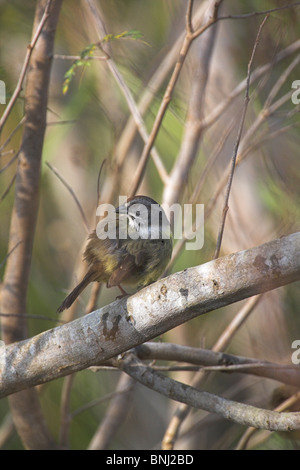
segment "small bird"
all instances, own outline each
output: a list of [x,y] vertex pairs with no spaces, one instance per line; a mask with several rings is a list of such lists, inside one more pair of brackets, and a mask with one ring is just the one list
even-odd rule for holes
[[154,200],[146,196],[139,195],[128,199],[128,201],[116,208],[112,214],[102,220],[91,234],[83,256],[88,265],[87,272],[81,281],[64,300],[56,311],[60,313],[70,307],[87,285],[92,282],[106,282],[107,287],[118,286],[123,295],[128,295],[120,284],[136,285],[139,289],[157,280],[164,271],[171,257],[173,244],[170,224],[162,207]]

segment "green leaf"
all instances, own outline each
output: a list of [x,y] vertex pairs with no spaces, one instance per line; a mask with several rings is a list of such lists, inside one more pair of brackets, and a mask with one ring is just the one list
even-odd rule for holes
[[88,46],[83,50],[81,51],[80,55],[80,59],[75,60],[69,70],[68,69],[64,76],[64,81],[62,89],[62,93],[65,95],[68,92],[70,84],[74,76],[75,76],[76,70],[79,67],[83,67],[90,66],[90,61],[89,63],[88,58],[92,57],[96,49],[97,45],[93,43]]
[[[71,67],[67,71],[64,76],[64,80],[62,88],[62,93],[65,95],[68,91],[72,80],[75,75],[77,67],[83,67],[90,66],[89,58],[93,56],[95,51],[99,45],[93,43],[84,48],[80,53],[80,59],[75,60]],[[140,31],[136,30],[129,30],[115,35],[113,34],[108,34],[102,39],[101,43],[106,43],[114,40],[125,39],[137,40],[147,45],[150,45],[142,40],[143,35]]]
[[115,35],[111,34],[107,34],[102,40],[101,42],[105,43],[114,40],[122,39],[126,39],[137,40],[149,46],[149,45],[146,41],[142,40],[143,36],[142,32],[138,30],[131,30],[127,31],[124,31],[121,33]]

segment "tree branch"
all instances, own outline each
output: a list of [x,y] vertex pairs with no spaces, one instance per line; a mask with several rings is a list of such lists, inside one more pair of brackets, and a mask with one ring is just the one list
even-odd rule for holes
[[45,24],[49,17],[49,12],[51,5],[52,0],[48,0],[44,10],[43,14],[37,27],[36,27],[34,35],[30,43],[27,47],[27,51],[26,55],[19,78],[17,85],[9,102],[1,118],[0,123],[0,134],[6,121],[22,89],[23,84],[25,77],[30,61],[31,56],[35,46],[40,36]]
[[[211,0],[208,8],[209,12],[214,11],[214,14],[206,18],[206,23],[200,27],[194,32],[191,34],[188,28],[187,29],[179,55],[172,74],[163,97],[162,101],[154,121],[148,140],[145,145],[139,161],[133,181],[130,196],[133,196],[137,191],[141,183],[145,170],[150,153],[156,139],[164,117],[167,110],[184,63],[192,44],[194,40],[212,26],[217,20],[216,14],[222,0]],[[191,13],[191,3],[188,6],[188,17]],[[192,21],[188,20],[188,25]],[[165,202],[169,203],[168,198]],[[204,53],[205,59],[207,59],[207,57]]]
[[[7,344],[24,339],[27,335],[26,304],[33,243],[38,209],[39,195],[40,168],[46,121],[48,92],[55,32],[62,0],[40,0],[37,4],[36,8],[33,39],[29,47],[17,88],[12,98],[12,103],[22,85],[26,70],[29,65],[25,95],[25,120],[16,178],[15,201],[11,221],[8,252],[20,241],[23,242],[8,256],[1,295],[1,313],[24,314],[19,316],[2,316],[3,339]],[[10,404],[13,416],[14,422],[25,447],[32,449],[48,449],[56,447],[53,439],[45,423],[36,390],[31,389],[10,397]],[[4,115],[1,121],[0,126],[4,124],[9,109]]]
[[[187,183],[188,177],[194,162],[197,157],[202,135],[203,112],[205,101],[205,97],[210,69],[216,37],[216,26],[205,32],[194,44],[194,59],[191,73],[193,77],[186,120],[181,145],[176,162],[173,166],[169,179],[164,189],[163,198],[163,202],[167,205],[171,206],[179,200],[183,190]],[[209,2],[208,6],[203,19],[203,25],[200,30],[205,26],[217,20],[217,13],[220,2]],[[191,28],[191,6],[189,3],[186,25],[187,30],[186,39],[194,38],[194,33]]]
[[280,413],[268,410],[260,409],[256,407],[232,401],[212,394],[204,391],[200,391],[177,381],[169,378],[145,365],[140,361],[131,353],[127,353],[125,357],[116,361],[120,369],[126,372],[132,377],[153,390],[157,391],[162,394],[179,402],[186,403],[191,406],[215,413],[237,423],[248,426],[276,431],[290,431],[296,429],[300,429],[300,412],[290,413]]
[[[294,386],[300,386],[300,370],[298,365],[290,364],[280,364],[262,360],[229,354],[212,350],[179,345],[170,343],[165,343],[149,342],[139,346],[135,350],[139,359],[146,360],[158,360],[184,362],[201,366],[207,370],[215,370],[230,371],[235,370],[242,373],[247,373],[276,380]],[[198,384],[193,380],[192,386],[197,387]]]
[[0,397],[6,396],[19,390],[47,382],[100,363],[138,345],[150,340],[179,325],[197,316],[257,294],[295,281],[300,280],[300,231],[251,249],[222,257],[202,265],[186,269],[150,285],[128,298],[124,298],[74,321],[42,333],[34,337],[9,346],[0,348]]
[[243,110],[238,132],[238,134],[234,148],[232,159],[231,158],[230,173],[228,179],[225,195],[225,198],[223,210],[217,241],[216,249],[214,254],[214,258],[218,258],[219,256],[225,225],[226,218],[229,207],[228,205],[231,188],[233,180],[234,171],[236,166],[236,161],[243,130],[246,114],[248,106],[250,100],[249,93],[251,73],[251,70],[254,57],[259,41],[262,29],[268,18],[268,16],[266,16],[260,26],[257,34],[248,66],[248,70],[246,82],[246,90]]

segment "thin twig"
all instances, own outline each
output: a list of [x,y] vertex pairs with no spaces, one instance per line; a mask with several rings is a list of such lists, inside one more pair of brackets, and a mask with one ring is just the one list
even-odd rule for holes
[[[144,142],[148,142],[149,138],[145,124],[133,97],[124,79],[116,65],[109,54],[106,62],[121,91],[126,101],[141,136]],[[106,53],[102,44],[102,37],[106,35],[105,27],[93,0],[87,0],[91,13],[96,24],[100,41],[99,46]],[[167,180],[168,175],[163,163],[155,148],[153,150],[151,145],[153,161],[163,181]],[[105,43],[105,47],[109,46]]]
[[[192,371],[215,372],[235,372],[251,374],[254,368],[256,373],[259,368],[263,372],[266,370],[275,369],[276,371],[281,370],[284,372],[286,371],[286,364],[278,364],[272,363],[267,365],[263,362],[259,361],[258,362],[237,364],[219,365],[213,365],[209,366],[201,365],[198,366],[194,365],[185,365],[181,366],[177,365],[153,365],[151,366],[153,370],[164,371]],[[262,373],[257,375],[263,375]]]
[[[226,110],[233,100],[243,92],[246,88],[247,80],[245,79],[238,84],[230,94],[205,117],[203,121],[203,127],[205,128],[209,127],[217,121],[220,117]],[[258,67],[251,73],[251,77],[250,84],[259,78],[264,74],[269,71],[272,67],[288,57],[299,50],[300,46],[300,40],[298,40],[293,43],[281,51],[274,57],[272,61],[262,66]]]
[[[131,391],[133,387],[129,387],[121,390],[117,390],[113,392],[109,393],[106,394],[82,406],[70,413],[70,418],[73,419],[80,414],[104,402],[112,399],[121,394],[125,394]],[[114,368],[110,368],[110,370],[118,371],[118,369]]]
[[11,159],[5,166],[0,169],[0,174],[4,172],[8,168],[16,161],[20,153],[20,148],[19,150]]
[[51,4],[52,0],[48,0],[43,14],[41,20],[33,37],[30,43],[27,47],[27,51],[26,55],[19,78],[17,85],[7,106],[0,120],[0,135],[4,125],[18,97],[18,96],[22,89],[24,79],[28,68],[31,55],[39,37],[46,22],[49,16],[49,11]]
[[52,317],[41,315],[34,314],[20,313],[1,313],[0,311],[0,316],[3,317],[15,317],[39,320],[51,321],[57,323],[63,323],[61,324],[67,323],[63,320],[61,320],[54,317]]
[[[217,21],[217,17],[215,15],[209,19],[207,23],[191,34],[190,31],[186,31],[186,32],[181,49],[171,77],[168,84],[158,111],[148,139],[144,147],[133,181],[130,196],[135,195],[141,183],[146,167],[152,147],[153,146],[172,97],[174,90],[192,42]],[[191,6],[189,2],[188,9],[189,13],[191,10]],[[219,5],[220,1],[215,3]]]
[[116,392],[123,392],[121,393],[115,393],[108,407],[104,418],[94,435],[88,448],[90,450],[100,450],[108,448],[111,440],[118,431],[122,423],[126,417],[132,403],[132,394],[136,383],[135,380],[125,373],[122,373],[117,384]]
[[5,142],[0,146],[0,153],[6,147],[13,137],[20,127],[24,124],[25,120],[25,116],[24,116],[13,130],[7,138]]
[[234,149],[231,165],[231,169],[227,185],[223,210],[221,222],[219,231],[218,236],[214,258],[215,259],[219,257],[225,224],[227,213],[229,208],[228,204],[233,178],[236,162],[238,150],[243,130],[245,118],[250,98],[249,97],[250,78],[251,74],[251,69],[255,53],[258,46],[259,41],[262,29],[268,19],[269,15],[267,15],[264,19],[259,28],[254,45],[249,63],[248,64],[248,70],[246,86],[246,91],[244,104],[242,116],[237,138]]
[[[254,135],[256,131],[262,127],[262,123],[276,111],[276,110],[290,99],[290,92],[288,92],[283,96],[281,97],[268,108],[263,108],[254,122],[247,131],[240,143],[240,147],[238,156],[235,167],[237,167],[250,152],[275,136],[287,130],[290,126],[284,126],[286,127],[272,133],[267,130],[265,137],[264,136],[259,140],[254,141]],[[228,166],[224,171],[223,175],[219,181],[213,196],[206,207],[205,215],[206,219],[210,216],[223,188],[224,188],[229,177],[231,169],[231,165],[229,163]],[[292,125],[294,126],[298,124],[297,123]]]
[[71,420],[70,411],[70,401],[72,388],[76,373],[71,375],[67,376],[64,380],[61,398],[60,417],[61,415],[60,431],[59,440],[60,448],[67,449],[69,446],[69,432]]
[[[222,150],[233,128],[234,124],[234,119],[229,124],[224,131],[223,135],[221,136],[207,161],[205,166],[198,181],[188,202],[190,204],[196,203],[198,199],[204,183],[206,181],[208,173],[216,162],[219,157]],[[181,239],[177,241],[172,253],[172,257],[165,271],[164,275],[168,274],[174,263],[179,256],[183,249],[187,240],[192,238],[195,233],[196,227],[196,222],[194,222],[189,233],[185,231]],[[207,218],[205,210],[205,220]]]
[[13,154],[14,152],[15,154],[15,150],[13,149],[10,150],[2,152],[0,152],[0,157],[2,157]]
[[[205,349],[196,347],[184,346],[172,343],[163,343],[147,342],[135,348],[135,352],[140,360],[147,361],[164,361],[180,363],[184,363],[190,367],[190,365],[201,367],[203,371],[236,371],[276,380],[290,386],[299,387],[300,383],[300,371],[297,365],[291,364],[281,364],[249,357],[239,356],[224,352],[230,342],[225,339],[224,343],[225,347],[223,351],[219,351],[217,342],[212,349]],[[192,386],[198,388],[203,388],[203,382],[193,380]],[[244,312],[244,319],[241,319],[240,326],[251,312],[251,309],[247,308],[248,312]],[[235,332],[233,328],[230,328],[231,340]],[[173,370],[177,370],[178,364],[171,366]],[[162,367],[159,365],[151,366],[156,369]],[[197,376],[203,378],[202,373]],[[219,343],[221,347],[221,336]]]
[[4,191],[0,197],[0,202],[2,202],[8,194],[14,183],[16,179],[16,173],[15,173],[12,178],[6,189]]
[[19,240],[15,245],[9,252],[5,257],[3,261],[0,264],[0,268],[2,268],[2,267],[6,262],[8,258],[22,242],[22,240]]
[[[1,303],[0,310],[4,313],[22,313],[26,312],[31,263],[39,201],[40,166],[45,132],[49,81],[51,70],[54,39],[62,0],[40,0],[36,2],[33,38],[27,52],[26,58],[18,81],[18,85],[1,120],[1,130],[21,90],[25,75],[27,75],[25,95],[25,115],[26,123],[23,130],[20,155],[21,163],[17,169],[16,187],[9,234],[9,251],[14,246],[17,240],[23,240],[21,244],[8,259],[6,266],[1,294]],[[10,405],[17,431],[25,448],[32,449],[53,449],[57,447],[44,418],[40,405],[37,390],[32,388],[10,398]],[[26,338],[28,334],[26,318],[1,317],[2,322],[2,338],[7,343],[13,343]]]
[[300,428],[300,413],[280,413],[255,407],[216,396],[207,392],[201,391],[172,379],[152,370],[149,366],[146,366],[131,353],[126,353],[124,357],[117,360],[116,365],[136,380],[151,389],[163,395],[193,407],[199,408],[217,414],[222,417],[243,425],[251,422],[251,426],[262,429],[286,431]]
[[[256,296],[248,299],[246,303],[236,315],[219,338],[212,348],[212,351],[216,353],[226,349],[234,335],[244,322],[246,319],[256,306],[261,297],[262,296]],[[173,448],[175,441],[178,437],[181,426],[183,422],[186,418],[191,408],[186,404],[182,404],[177,407],[168,426],[164,436],[162,445],[164,449],[169,449]],[[191,383],[192,386],[198,388],[203,385],[203,381],[206,376],[203,370],[195,374]]]
[[98,174],[97,181],[97,207],[99,204],[101,195],[100,186],[100,182],[101,176],[104,166],[107,162],[107,161],[105,158],[101,164]]
[[189,0],[188,2],[188,6],[186,16],[186,30],[189,34],[193,34],[192,18],[193,2],[194,4],[193,0]]
[[239,15],[228,15],[219,17],[219,20],[234,19],[247,19],[253,17],[264,15],[268,15],[269,16],[270,14],[280,10],[289,9],[300,5],[300,1],[286,5],[266,10],[257,11]]
[[267,108],[270,107],[275,97],[281,88],[286,82],[288,77],[297,65],[299,64],[300,60],[300,56],[298,55],[283,72],[277,80],[271,90],[264,104],[263,108]]
[[[130,196],[135,195],[141,182],[149,156],[152,147],[156,138],[164,116],[170,101],[182,67],[190,47],[194,39],[195,39],[219,20],[232,19],[232,17],[228,16],[218,17],[216,14],[217,10],[220,5],[221,1],[215,3],[215,13],[211,19],[203,26],[191,34],[188,30],[180,52],[179,58],[176,64],[171,78],[168,85],[163,99],[155,120],[147,142],[142,153],[131,190]],[[236,19],[243,19],[264,14],[269,14],[275,11],[283,9],[282,7],[259,12],[255,12],[245,15],[239,15],[234,18]],[[290,8],[300,4],[300,1],[286,6],[284,8]],[[189,13],[191,9],[190,3],[188,6]],[[189,28],[189,19],[187,22]]]
[[234,317],[227,327],[225,329],[212,348],[212,350],[216,352],[220,351],[225,350],[228,346],[233,337],[238,330],[244,323],[249,316],[257,306],[261,300],[264,294],[262,294],[255,296],[249,298]]
[[55,59],[68,60],[73,60],[71,61],[80,60],[84,60],[88,61],[91,60],[108,60],[108,58],[105,54],[105,56],[87,56],[82,58],[80,55],[68,55],[54,54],[53,58]]
[[59,121],[47,122],[47,127],[59,125],[72,124],[74,124],[78,121],[76,120],[61,120],[63,121]]
[[[187,112],[187,116],[180,147],[176,161],[170,174],[168,184],[165,186],[163,194],[163,203],[170,207],[179,201],[185,188],[192,168],[196,159],[199,154],[199,150],[203,135],[203,129],[202,125],[204,112],[203,112],[210,69],[216,37],[216,27],[206,32],[206,35],[194,44],[194,51],[196,58],[193,62],[191,73],[193,78],[190,88],[189,100]],[[203,23],[205,24],[216,16],[216,6],[219,2],[208,2],[210,4],[204,16]],[[187,38],[189,35],[189,30],[187,30]],[[195,37],[193,32],[192,37]]]
[[85,314],[87,314],[95,310],[97,305],[98,298],[101,290],[102,284],[97,282],[95,283],[93,283],[93,284],[89,298],[88,302],[85,308]]
[[78,208],[83,221],[84,227],[87,233],[90,233],[90,229],[86,218],[82,207],[75,193],[71,187],[66,181],[60,174],[56,168],[48,162],[46,162],[46,164],[50,169],[58,178],[64,185],[70,193],[74,200]]
[[[151,103],[163,85],[173,67],[177,60],[178,55],[185,33],[184,29],[179,35],[177,39],[172,39],[171,49],[163,56],[159,65],[143,89],[141,97],[137,105],[142,116],[144,116]],[[117,160],[116,169],[114,173],[114,181],[116,181],[123,167],[124,162],[134,139],[137,129],[133,116],[130,116],[118,141],[115,153],[117,156]],[[203,14],[205,4],[203,3],[197,7],[197,8],[193,15],[195,23],[198,23]],[[168,174],[164,168],[159,168],[156,161],[156,167],[163,184],[168,184]],[[113,188],[116,184],[112,184]]]
[[[262,136],[257,140],[252,142],[244,151],[239,154],[239,162],[241,162],[248,154],[252,152],[258,148],[260,148],[268,141],[269,141],[273,139],[279,135],[286,132],[291,129],[300,125],[300,122],[294,122],[294,123],[284,126],[272,132],[269,132],[272,126],[270,126],[270,129],[266,130]],[[294,110],[292,111],[299,112],[299,108],[298,111]]]

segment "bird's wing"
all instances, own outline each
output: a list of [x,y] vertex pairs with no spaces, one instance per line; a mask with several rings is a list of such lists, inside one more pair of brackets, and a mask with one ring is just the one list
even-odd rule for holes
[[140,252],[137,257],[131,254],[127,254],[124,258],[120,264],[112,274],[107,283],[107,287],[118,286],[123,282],[128,280],[132,277],[136,276],[137,271],[143,264],[145,260],[146,253]]
[[135,258],[133,255],[127,254],[121,263],[112,274],[109,279],[107,283],[107,287],[117,286],[119,285],[125,280],[131,277],[134,273],[136,269]]

